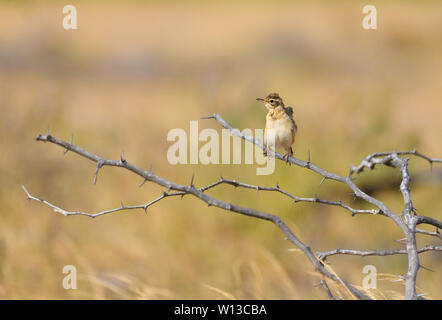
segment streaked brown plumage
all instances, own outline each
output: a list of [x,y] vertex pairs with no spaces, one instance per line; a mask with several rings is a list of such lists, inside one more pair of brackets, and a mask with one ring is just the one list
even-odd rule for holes
[[297,130],[297,125],[293,118],[293,109],[290,107],[285,107],[282,99],[278,93],[270,93],[265,99],[257,98],[258,101],[262,101],[268,110],[266,117],[266,124],[264,132],[264,143],[266,147],[265,155],[271,147],[275,152],[277,148],[282,148],[286,150],[286,152],[284,156],[287,164],[289,156],[293,155],[293,151],[291,147],[295,141],[295,137]]

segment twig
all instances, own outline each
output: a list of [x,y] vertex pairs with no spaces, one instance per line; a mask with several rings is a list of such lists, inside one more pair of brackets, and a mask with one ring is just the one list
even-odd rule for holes
[[[408,254],[407,250],[403,249],[386,250],[382,251],[375,250],[369,251],[364,251],[348,249],[336,249],[326,252],[317,252],[318,259],[323,260],[330,256],[337,255],[349,255],[364,256],[362,257],[369,256],[385,256],[401,254]],[[431,251],[442,251],[442,246],[427,245],[417,250],[419,254],[424,252]]]
[[433,231],[424,230],[416,228],[415,231],[417,233],[433,236],[438,237],[436,238],[442,239],[442,237],[441,233],[440,233],[438,228],[436,228],[436,231],[432,232]]
[[235,187],[240,187],[248,189],[252,189],[258,191],[271,191],[278,192],[292,199],[295,202],[293,203],[302,202],[321,203],[322,204],[334,206],[339,206],[351,212],[352,216],[359,214],[382,214],[381,210],[371,209],[364,210],[362,209],[355,209],[345,204],[340,201],[334,201],[323,199],[316,197],[312,198],[306,197],[299,197],[292,194],[282,189],[278,185],[275,187],[267,187],[256,185],[244,183],[238,181],[221,178],[215,185],[226,184],[231,185]]
[[[432,158],[425,155],[421,153],[416,150],[409,151],[402,151],[380,152],[374,153],[369,155],[357,166],[352,166],[350,173],[360,173],[366,168],[373,170],[377,164],[383,164],[388,165],[392,159],[392,154],[395,154],[399,156],[406,155],[413,155],[420,158],[424,159],[429,162],[432,167],[432,163],[442,163],[442,159]],[[379,157],[383,157],[382,159],[378,159]]]
[[142,209],[145,211],[152,205],[167,197],[181,195],[181,192],[171,193],[164,193],[160,196],[149,202],[141,205],[127,206],[122,203],[120,207],[95,213],[90,213],[79,211],[68,211],[52,204],[45,200],[32,196],[23,185],[22,188],[26,194],[28,199],[40,202],[52,208],[54,212],[63,214],[65,216],[75,215],[79,215],[86,216],[91,218],[95,218],[99,216],[125,210]]
[[416,225],[423,224],[427,224],[432,225],[440,229],[442,229],[442,221],[429,217],[423,216],[415,216],[416,221]]

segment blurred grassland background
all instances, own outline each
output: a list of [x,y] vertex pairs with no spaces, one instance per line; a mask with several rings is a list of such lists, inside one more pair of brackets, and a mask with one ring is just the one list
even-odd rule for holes
[[[194,172],[196,187],[218,180],[219,176],[267,186],[278,185],[299,196],[318,196],[334,200],[340,199],[355,207],[369,208],[353,199],[347,188],[327,181],[320,186],[321,177],[303,169],[278,162],[274,175],[255,176],[256,165],[168,165],[166,135],[171,128],[189,129],[189,121],[217,112],[238,128],[264,128],[265,108],[254,100],[276,90],[293,109],[299,127],[294,156],[306,160],[309,149],[313,163],[342,175],[371,152],[418,148],[422,153],[441,158],[442,129],[442,2],[372,1],[378,12],[378,31],[364,31],[361,26],[363,1],[317,2],[261,1],[225,2],[61,1],[1,1],[0,6],[0,174],[0,299],[127,299],[219,299],[326,299],[323,289],[314,286],[320,280],[304,256],[293,248],[273,224],[214,209],[191,197],[166,199],[145,211],[127,211],[92,219],[85,217],[65,217],[36,202],[28,202],[20,186],[24,183],[30,192],[68,210],[95,212],[120,206],[145,203],[162,194],[161,188],[148,183],[139,189],[140,178],[123,170],[105,167],[100,171],[97,184],[93,185],[94,163],[52,145],[35,142],[33,137],[50,127],[51,134],[69,140],[73,133],[75,144],[104,157],[118,159],[123,149],[128,161],[147,169],[151,163],[155,174],[186,185]],[[320,252],[340,248],[368,250],[399,248],[400,230],[382,216],[352,216],[341,208],[299,203],[295,205],[280,195],[221,186],[209,193],[226,201],[278,214],[302,240]],[[377,298],[402,298],[403,284],[390,281],[389,275],[406,273],[406,255],[386,257],[330,257],[331,267],[342,277],[361,287],[365,264],[375,265],[379,274]],[[434,166],[432,175],[426,162],[412,158],[410,165],[413,176],[412,197],[420,213],[442,219],[440,167]],[[399,213],[403,205],[399,191],[400,172],[387,167],[360,174],[355,182]],[[429,293],[431,298],[442,298],[441,253],[423,253],[420,262],[437,273],[421,269],[418,276],[419,293]],[[77,7],[79,30],[66,32],[62,27],[62,7],[71,3]],[[62,267],[73,264],[78,270],[78,290],[62,289]],[[439,243],[433,238],[418,234],[418,246]],[[199,128],[221,128],[214,120],[199,121]]]

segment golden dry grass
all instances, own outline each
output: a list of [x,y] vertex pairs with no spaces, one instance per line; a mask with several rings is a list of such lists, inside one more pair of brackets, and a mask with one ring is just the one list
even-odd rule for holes
[[[217,112],[240,128],[263,128],[265,111],[254,98],[276,90],[294,107],[299,129],[294,155],[305,160],[310,149],[313,163],[343,175],[370,152],[412,148],[436,157],[441,157],[442,81],[442,6],[438,2],[377,4],[380,29],[371,33],[360,28],[362,2],[282,4],[219,3],[211,6],[199,3],[188,5],[114,1],[109,3],[78,1],[79,30],[68,32],[61,28],[61,6],[52,1],[0,3],[0,175],[0,298],[9,299],[129,299],[327,299],[323,289],[313,286],[321,279],[311,274],[312,268],[302,254],[288,250],[292,247],[272,224],[209,208],[194,198],[168,199],[149,209],[146,216],[143,211],[118,213],[92,220],[85,217],[62,217],[39,203],[27,202],[19,185],[25,184],[31,193],[70,210],[98,211],[119,206],[122,199],[126,205],[146,202],[161,194],[159,187],[147,184],[138,189],[139,178],[116,168],[101,169],[97,185],[92,184],[94,164],[52,145],[34,142],[33,138],[50,126],[51,133],[68,141],[73,133],[75,143],[97,154],[117,159],[123,149],[128,160],[147,169],[151,162],[155,173],[178,183],[187,183],[194,172],[196,186],[207,184],[222,176],[263,185],[279,185],[300,196],[321,196],[345,201],[358,207],[346,189],[327,181],[319,187],[321,178],[302,169],[278,164],[273,176],[255,176],[255,166],[239,165],[168,165],[166,133],[173,128],[188,129],[189,121]],[[365,250],[397,248],[401,233],[384,217],[362,216],[352,217],[341,209],[301,203],[295,205],[279,195],[222,187],[210,193],[238,205],[247,205],[280,215],[300,238],[322,252],[339,247]],[[406,272],[406,256],[386,257],[331,257],[332,268],[340,277],[361,286],[363,265],[374,264],[380,274],[400,274]],[[412,185],[412,197],[420,213],[442,218],[441,182]],[[417,285],[434,298],[442,298],[442,274],[420,270]],[[357,183],[399,182],[399,172],[383,168],[360,176]],[[402,298],[403,284],[380,279],[375,298]],[[62,289],[62,267],[71,264],[78,267],[78,290]],[[385,190],[374,194],[400,213],[402,203],[399,190]],[[422,253],[422,265],[441,271],[441,254]],[[428,165],[422,160],[411,161],[412,172],[428,172]],[[419,246],[436,240],[419,234]],[[199,121],[200,128],[219,126],[212,121]],[[328,283],[340,296],[350,298],[334,284]]]

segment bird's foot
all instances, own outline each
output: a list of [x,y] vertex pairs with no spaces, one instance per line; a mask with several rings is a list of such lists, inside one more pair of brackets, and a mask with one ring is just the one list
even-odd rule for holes
[[268,155],[268,150],[269,150],[267,146],[263,151],[263,155],[266,156]]
[[288,151],[284,156],[284,158],[287,166],[288,163],[291,167],[291,163],[287,161],[289,160],[288,159],[290,155],[290,154]]
[[291,148],[290,148],[284,156],[284,157],[286,164],[288,163],[291,167],[291,163],[288,161],[289,157],[291,157],[293,154],[293,152]]

